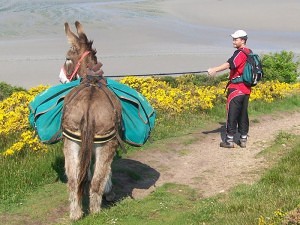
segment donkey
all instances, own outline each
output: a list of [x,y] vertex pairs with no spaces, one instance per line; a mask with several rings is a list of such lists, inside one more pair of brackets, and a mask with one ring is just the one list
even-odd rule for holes
[[65,31],[68,41],[71,46],[67,53],[65,62],[63,67],[68,75],[73,75],[80,76],[82,80],[80,85],[72,90],[65,98],[62,119],[62,128],[64,137],[64,144],[63,149],[65,160],[65,169],[68,180],[69,197],[70,205],[70,216],[71,220],[79,220],[83,215],[82,204],[83,196],[87,191],[89,194],[89,207],[90,213],[97,213],[101,210],[102,196],[107,188],[106,192],[110,191],[112,184],[110,180],[111,170],[111,164],[117,148],[119,144],[119,136],[121,121],[121,105],[117,97],[108,89],[102,76],[92,76],[88,75],[88,68],[92,68],[97,63],[96,50],[92,48],[93,41],[89,41],[80,23],[76,20],[75,24],[78,36],[73,33],[67,23],[65,23]]

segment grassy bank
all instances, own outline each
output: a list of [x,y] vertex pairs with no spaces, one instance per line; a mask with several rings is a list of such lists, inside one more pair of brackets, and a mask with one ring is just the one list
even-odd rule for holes
[[[300,201],[299,178],[300,167],[298,163],[300,159],[300,137],[283,132],[278,135],[276,143],[263,151],[262,154],[274,164],[272,168],[266,172],[258,182],[252,185],[239,185],[227,194],[223,194],[210,198],[203,199],[199,197],[196,191],[184,185],[167,184],[159,188],[153,193],[141,200],[133,200],[129,198],[125,199],[109,208],[105,208],[99,215],[86,217],[75,224],[87,224],[91,225],[95,224],[122,224],[126,225],[149,224],[157,225],[164,224],[177,225],[190,224],[215,224],[213,225],[258,224],[262,225],[269,224],[281,224],[288,212],[294,209],[298,206]],[[28,224],[33,224],[31,220],[36,220],[43,224],[50,224],[49,218],[53,224],[70,224],[67,219],[67,215],[62,219],[55,218],[51,217],[51,211],[55,211],[61,204],[65,205],[67,200],[66,185],[60,182],[56,182],[39,188],[26,197],[23,201],[9,209],[5,215],[12,219],[7,224],[20,224],[20,219],[23,216],[30,219]],[[0,217],[4,215],[2,211]],[[17,214],[17,220],[15,220]]]
[[[81,224],[163,224],[202,224],[200,220],[208,224],[257,224],[260,216],[262,220],[273,216],[274,212],[286,212],[295,208],[299,202],[297,186],[299,183],[296,177],[299,170],[296,163],[299,158],[299,138],[286,134],[279,137],[280,141],[263,153],[272,157],[278,155],[285,155],[284,159],[261,179],[259,183],[251,186],[241,185],[227,195],[221,195],[214,198],[200,199],[195,191],[186,186],[171,184],[165,185],[143,200],[137,200],[125,199],[113,207],[106,209],[98,217],[89,216],[77,224]],[[62,143],[53,145],[47,154],[39,153],[30,153],[13,157],[9,159],[2,158],[0,166],[1,172],[0,193],[1,191],[0,215],[21,215],[25,214],[30,218],[34,218],[38,215],[45,216],[50,211],[55,210],[58,204],[66,203],[66,190],[63,164]],[[190,132],[195,129],[203,128],[213,123],[225,121],[225,106],[220,104],[205,114],[188,114],[172,118],[166,115],[157,125],[152,135],[153,141],[157,142],[162,139],[179,136]],[[250,104],[249,111],[251,120],[259,121],[259,115],[268,114],[280,111],[291,111],[300,109],[300,96],[293,96],[267,104],[257,101]],[[42,211],[36,211],[31,207],[36,207],[42,202],[47,202],[48,208],[40,207]],[[55,200],[56,204],[51,204],[53,197],[58,193],[64,193],[61,198]],[[288,151],[284,152],[281,145],[289,143]],[[131,152],[140,150],[140,148],[127,147]],[[142,148],[146,151],[151,145],[151,141]],[[45,188],[49,191],[44,192]],[[240,223],[246,221],[248,223]]]
[[[55,207],[67,201],[64,171],[64,160],[62,150],[62,142],[50,146],[47,153],[42,152],[24,151],[7,158],[0,156],[0,218],[16,215],[27,215],[29,219],[40,217],[45,217],[45,224],[47,219],[46,214],[50,211],[56,211]],[[134,201],[126,199],[110,209],[106,209],[97,219],[107,224],[137,224],[149,222],[149,224],[161,224],[161,220],[168,224],[198,224],[198,220],[211,224],[218,224],[215,218],[221,218],[225,221],[229,221],[241,212],[241,214],[253,210],[255,216],[249,217],[253,223],[257,210],[249,200],[250,207],[242,206],[245,201],[238,203],[242,198],[236,197],[222,196],[206,200],[199,199],[195,191],[188,187],[169,184],[159,189],[152,195],[141,201]],[[141,148],[126,146],[129,154],[142,150],[149,150],[154,144],[169,138],[179,137],[190,133],[197,129],[206,128],[213,124],[225,122],[225,106],[222,88],[222,99],[215,104],[211,109],[203,110],[197,113],[163,113],[159,111],[158,119],[150,140]],[[285,112],[289,111],[300,110],[300,95],[279,98],[269,104],[264,101],[256,100],[250,103],[249,108],[251,122],[259,122],[259,115],[269,114],[281,111]],[[0,100],[9,96],[14,92],[24,90],[17,87],[12,87],[2,83]],[[253,197],[267,195],[267,190],[260,195],[258,192],[248,193],[250,190],[248,186],[241,186],[237,190]],[[263,215],[270,216],[274,209],[268,205],[261,204],[261,207],[267,211],[262,211]],[[0,148],[7,146],[7,142],[13,142],[13,140],[0,136]],[[93,217],[89,217],[79,223],[88,224],[93,224]],[[295,206],[292,200],[292,203],[281,209],[286,211]],[[281,151],[280,144],[273,146],[274,152]],[[40,202],[47,202],[48,208],[43,206]],[[115,210],[120,210],[119,214],[114,218]],[[127,157],[120,151],[118,157]],[[296,149],[297,141],[292,140],[296,145],[290,147]],[[269,203],[269,198],[263,200]],[[282,136],[280,140],[286,141]],[[263,188],[259,185],[257,190]],[[14,139],[14,134],[9,138]],[[208,96],[214,96],[213,92]],[[291,198],[288,194],[286,199]],[[59,196],[57,198],[48,196]],[[203,79],[198,82],[203,83]],[[41,207],[41,211],[36,210]],[[188,76],[183,79],[191,78]],[[291,190],[290,194],[295,192]]]
[[[154,193],[142,200],[136,200],[126,199],[109,209],[105,209],[100,215],[87,217],[75,224],[127,224],[133,225],[138,224],[151,224],[155,225],[166,224],[178,225],[189,224],[239,225],[244,224],[282,224],[288,217],[288,212],[294,209],[298,206],[300,201],[299,178],[300,167],[299,163],[300,157],[300,137],[286,133],[280,133],[275,144],[261,153],[275,165],[266,172],[258,182],[252,185],[239,185],[227,194],[221,194],[212,198],[201,199],[192,188],[183,185],[167,184],[162,187],[157,189]],[[300,224],[298,223],[285,223],[288,224]],[[274,162],[274,158],[279,159]]]

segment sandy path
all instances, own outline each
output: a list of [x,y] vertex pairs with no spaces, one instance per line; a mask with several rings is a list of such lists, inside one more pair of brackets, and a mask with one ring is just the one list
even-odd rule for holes
[[[227,190],[240,183],[251,183],[258,179],[262,170],[266,165],[265,161],[263,157],[257,157],[257,154],[271,144],[276,136],[281,131],[285,131],[300,134],[300,112],[282,113],[271,116],[269,115],[259,118],[259,123],[251,123],[250,127],[249,140],[246,148],[242,150],[239,146],[233,149],[225,149],[219,147],[220,137],[220,129],[223,130],[223,127],[215,127],[216,129],[190,134],[184,137],[185,141],[177,140],[168,145],[163,145],[153,150],[140,152],[130,157],[131,163],[126,165],[134,169],[145,172],[139,184],[135,182],[129,184],[128,191],[132,191],[132,197],[137,198],[145,196],[160,186],[166,183],[172,183],[185,184],[199,190],[200,195],[204,197],[208,197]],[[126,187],[128,180],[122,180],[126,183],[119,183],[123,188]],[[182,144],[189,140],[196,140],[189,144]],[[139,163],[134,165],[137,161]],[[119,177],[120,174],[115,176]]]

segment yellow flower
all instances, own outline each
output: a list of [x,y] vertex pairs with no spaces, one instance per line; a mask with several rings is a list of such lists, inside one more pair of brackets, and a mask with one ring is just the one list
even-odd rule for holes
[[45,150],[46,147],[42,144],[41,144],[37,138],[34,138],[34,132],[30,131],[30,127],[28,119],[29,113],[29,107],[28,109],[29,102],[33,100],[36,95],[45,90],[48,87],[40,85],[39,87],[33,88],[28,91],[22,91],[14,93],[9,97],[0,102],[0,137],[5,138],[12,135],[16,138],[16,142],[2,153],[2,155],[7,156],[14,154],[16,152],[24,150],[26,148],[34,148],[38,150]]
[[[224,104],[226,100],[226,95],[224,92],[227,82],[222,82],[215,86],[199,86],[195,85],[191,82],[194,75],[187,75],[176,78],[177,87],[173,87],[168,83],[158,78],[151,77],[141,78],[131,76],[123,78],[120,82],[126,84],[135,89],[143,95],[157,111],[170,115],[174,115],[187,112],[199,112],[208,110],[221,103]],[[0,102],[0,137],[4,138],[10,135],[16,136],[16,141],[3,152],[2,155],[8,156],[22,150],[27,149],[34,151],[43,151],[47,150],[46,146],[41,143],[38,138],[29,126],[28,117],[29,113],[28,104],[38,94],[49,87],[43,85],[33,88],[28,91],[15,92],[12,96]],[[300,83],[291,84],[283,83],[276,81],[269,81],[259,84],[253,88],[250,97],[250,101],[259,101],[270,102],[292,95],[300,93]]]

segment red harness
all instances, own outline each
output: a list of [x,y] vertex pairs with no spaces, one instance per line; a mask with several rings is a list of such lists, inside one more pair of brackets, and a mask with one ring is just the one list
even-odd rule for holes
[[81,63],[86,56],[91,52],[89,51],[85,51],[77,63],[76,67],[75,68],[75,69],[71,75],[68,75],[65,70],[64,65],[63,68],[64,72],[69,80],[71,81],[75,75],[76,75],[81,64]]

